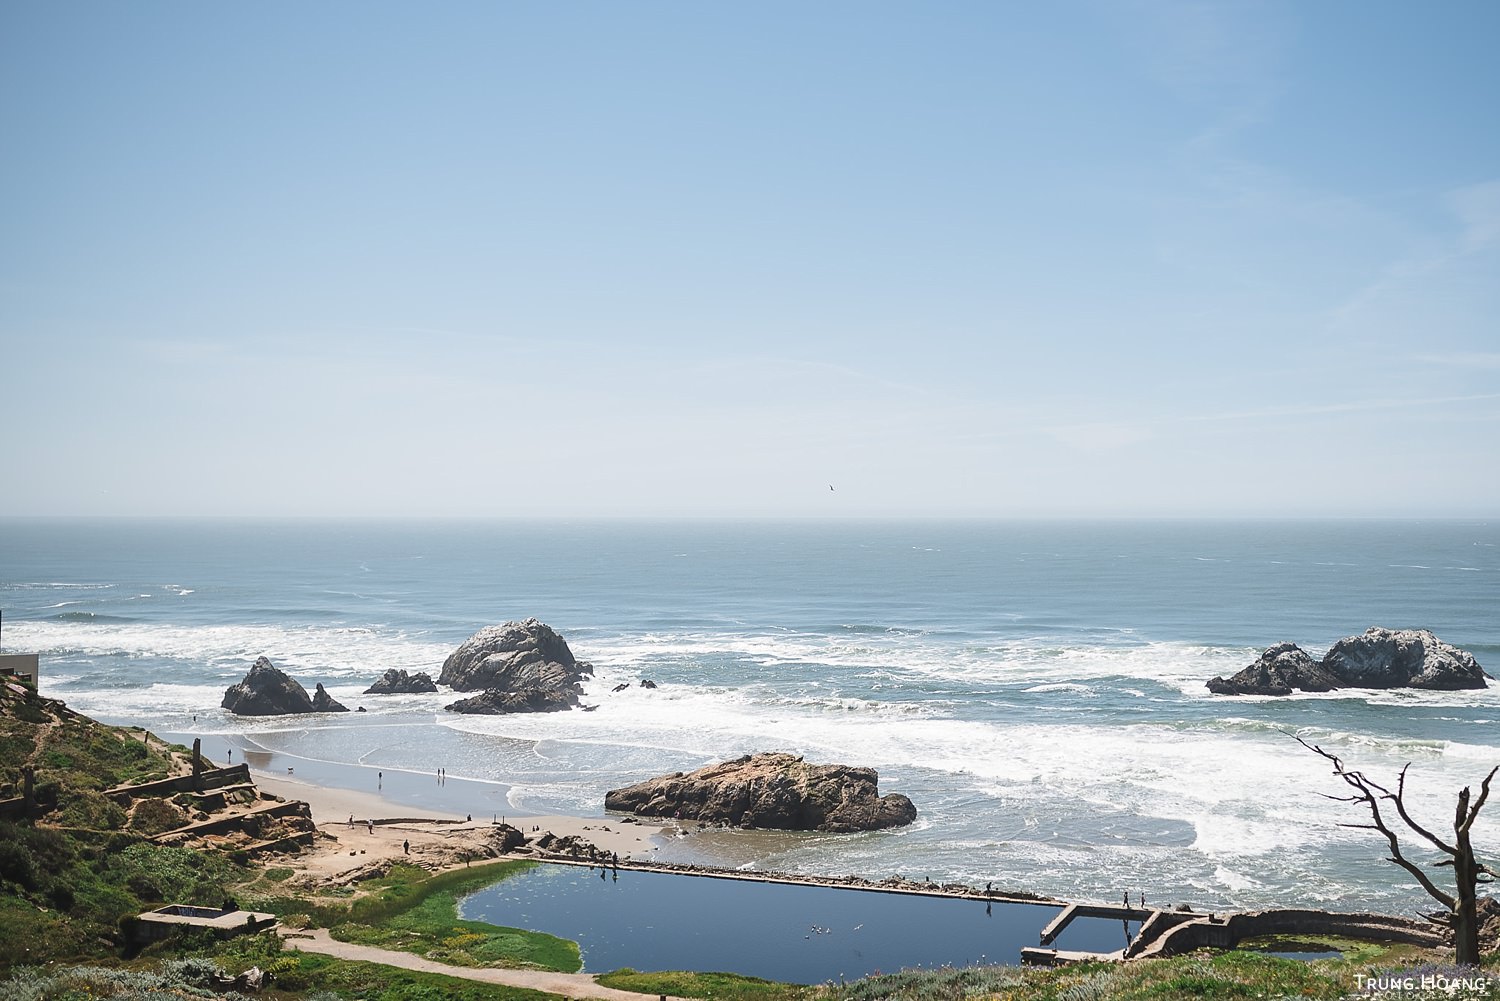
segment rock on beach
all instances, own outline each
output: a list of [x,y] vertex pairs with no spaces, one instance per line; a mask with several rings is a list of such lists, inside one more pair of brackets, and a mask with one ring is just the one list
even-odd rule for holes
[[878,774],[874,769],[835,764],[825,765],[806,763],[800,755],[776,752],[748,755],[688,773],[674,773],[606,793],[605,809],[652,817],[666,817],[760,828],[849,832],[881,829],[909,824],[916,819],[917,809],[904,794],[878,794]]

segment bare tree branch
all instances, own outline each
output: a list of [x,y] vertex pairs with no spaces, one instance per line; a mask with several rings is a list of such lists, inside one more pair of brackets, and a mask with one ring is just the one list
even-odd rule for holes
[[[1447,854],[1454,855],[1458,854],[1458,849],[1444,842],[1421,826],[1407,813],[1404,802],[1404,785],[1407,771],[1410,766],[1409,762],[1400,769],[1398,780],[1398,791],[1396,795],[1390,798],[1394,801],[1398,814],[1404,823],[1411,829]],[[1455,831],[1459,826],[1455,825]],[[1466,796],[1461,798],[1467,800]]]
[[[1457,795],[1453,824],[1455,839],[1451,844],[1419,824],[1406,809],[1405,784],[1410,762],[1400,768],[1394,792],[1361,772],[1349,769],[1338,756],[1289,732],[1300,744],[1333,764],[1333,772],[1353,793],[1345,796],[1322,795],[1335,801],[1362,803],[1368,811],[1370,824],[1342,823],[1337,826],[1379,831],[1385,838],[1391,852],[1387,860],[1405,869],[1432,898],[1442,902],[1448,911],[1440,920],[1452,930],[1456,962],[1474,965],[1480,961],[1478,902],[1478,885],[1494,883],[1500,872],[1477,860],[1469,833],[1490,793],[1492,780],[1500,773],[1500,765],[1495,766],[1482,781],[1479,795],[1472,798],[1470,786],[1462,788]],[[1447,856],[1431,863],[1431,868],[1451,869],[1456,893],[1451,894],[1439,888],[1421,867],[1403,855],[1399,837],[1382,812],[1382,803],[1387,803],[1409,832]]]
[[1488,797],[1490,791],[1491,781],[1500,770],[1499,764],[1482,780],[1480,795],[1469,811],[1468,815],[1457,829],[1460,836],[1468,833]]
[[[1395,801],[1398,813],[1405,819],[1405,811],[1399,797],[1359,772],[1348,770],[1338,756],[1295,735],[1297,741],[1333,764],[1335,774],[1356,792],[1349,800],[1364,802],[1371,814],[1372,825],[1362,825],[1378,831],[1386,838],[1391,854],[1389,859],[1412,875],[1428,894],[1452,910],[1458,903],[1457,898],[1438,887],[1423,869],[1402,854],[1398,835],[1387,826],[1379,805],[1382,798]],[[1440,842],[1428,835],[1428,839],[1442,847]],[[1457,855],[1457,850],[1448,850],[1449,855]]]

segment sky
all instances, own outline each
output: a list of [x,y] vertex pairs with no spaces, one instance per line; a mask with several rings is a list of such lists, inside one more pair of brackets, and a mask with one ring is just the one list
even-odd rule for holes
[[443,3],[10,0],[0,13],[0,516],[641,517],[1500,517],[1500,3],[1451,2],[1087,2]]

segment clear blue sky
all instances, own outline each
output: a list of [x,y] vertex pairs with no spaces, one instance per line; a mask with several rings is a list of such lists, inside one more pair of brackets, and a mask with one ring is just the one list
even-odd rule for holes
[[939,516],[1125,515],[1496,515],[1500,504],[1500,2],[1035,3],[90,3],[11,0],[0,12],[0,514]]

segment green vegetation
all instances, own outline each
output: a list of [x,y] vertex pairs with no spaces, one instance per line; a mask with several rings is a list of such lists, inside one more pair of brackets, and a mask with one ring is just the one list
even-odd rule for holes
[[5,997],[17,1001],[72,1001],[85,998],[126,998],[150,1001],[158,999],[206,999],[222,997],[219,993],[203,986],[195,960],[166,964],[157,972],[93,966],[85,966],[59,970],[30,968],[17,971],[3,986]]
[[114,951],[124,946],[123,926],[137,913],[169,901],[216,907],[247,872],[223,856],[155,845],[126,830],[126,812],[99,792],[114,785],[166,777],[174,765],[168,753],[127,731],[101,726],[31,692],[22,698],[6,690],[0,704],[0,781],[8,795],[19,795],[23,787],[22,770],[28,765],[35,768],[37,801],[57,807],[39,821],[0,822],[0,939],[12,944],[0,954],[0,966],[97,957],[104,942]]
[[[262,993],[261,997],[302,998],[308,1001],[342,1001],[348,997],[370,1001],[553,1001],[552,995],[530,990],[493,985],[363,963],[342,961],[322,956],[287,953],[275,965],[280,970],[272,990]],[[0,995],[11,1001],[81,1001],[85,999],[117,999],[121,1001],[180,1001],[244,997],[238,994],[224,994],[207,986],[212,971],[239,970],[250,964],[197,958],[164,962],[157,970],[87,966],[58,970],[31,968],[18,971],[7,981],[0,981]]]
[[297,967],[283,976],[281,986],[288,990],[309,989],[332,992],[339,998],[356,998],[365,1001],[556,1001],[555,996],[529,989],[478,983],[462,979],[411,971],[375,964],[345,961],[311,954],[297,954]]
[[598,983],[608,987],[651,995],[667,995],[691,998],[711,998],[717,1001],[805,1001],[813,996],[813,989],[729,973],[661,972],[638,972],[628,967],[597,977]]
[[[334,939],[414,953],[433,960],[460,966],[530,968],[575,972],[581,964],[577,944],[551,935],[459,919],[456,904],[461,897],[533,866],[534,862],[500,861],[434,875],[414,866],[396,865],[384,876],[361,884],[366,895],[347,902],[325,898],[267,896],[251,898],[255,907],[275,913],[289,924],[328,927]],[[243,888],[250,891],[274,882],[267,873],[267,881]]]
[[87,957],[98,953],[100,939],[121,946],[121,920],[167,901],[216,906],[244,876],[244,871],[222,856],[141,842],[125,834],[110,835],[98,846],[59,830],[20,824],[0,824],[0,939],[14,943],[1,965]]
[[461,897],[530,867],[532,863],[503,861],[432,876],[415,867],[395,866],[387,876],[366,884],[375,892],[354,902],[342,920],[331,923],[331,935],[340,940],[416,953],[435,961],[464,966],[522,967],[574,972],[582,965],[577,944],[550,935],[459,919],[456,904]]
[[1353,979],[1319,972],[1309,964],[1240,951],[1208,956],[1189,956],[1133,964],[1087,963],[1055,969],[1026,969],[1011,967],[986,967],[903,972],[872,977],[840,987],[824,987],[816,1001],[907,1001],[920,998],[958,1001],[981,994],[1009,1001],[1194,1001],[1205,999],[1278,998],[1341,999],[1354,988]]
[[34,769],[39,794],[44,785],[69,790],[102,790],[119,785],[165,778],[170,772],[171,758],[161,750],[144,742],[144,730],[137,736],[133,731],[107,727],[64,710],[56,715],[49,713],[46,699],[7,700],[8,712],[0,713],[0,730],[4,749],[19,752],[0,756],[0,789],[9,789],[8,795],[19,795],[22,768],[29,763]]
[[[1430,962],[1435,954],[1412,947],[1320,938],[1314,942],[1299,938],[1298,946],[1313,944],[1346,949],[1345,958],[1301,962],[1246,949],[1219,953],[1208,950],[1184,956],[1133,963],[1085,963],[1054,969],[999,967],[903,971],[839,985],[822,985],[806,1001],[963,1001],[980,996],[1002,1001],[1179,1001],[1255,999],[1300,999],[1332,1001],[1360,995],[1358,976],[1414,969]],[[1492,993],[1460,996],[1500,998],[1500,952],[1489,955],[1481,976],[1488,976]],[[1404,994],[1415,1001],[1426,995]],[[1283,943],[1263,939],[1262,945]]]

